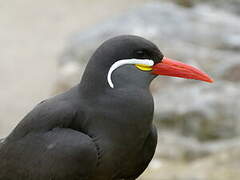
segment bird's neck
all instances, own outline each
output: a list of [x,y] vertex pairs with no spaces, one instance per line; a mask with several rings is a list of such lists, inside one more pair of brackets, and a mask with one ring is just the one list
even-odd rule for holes
[[104,117],[109,116],[106,114],[106,109],[114,115],[107,118],[103,118],[105,119],[101,121],[107,121],[106,124],[116,123],[128,125],[137,123],[141,127],[141,123],[144,128],[145,127],[152,124],[153,115],[154,107],[153,98],[151,93],[149,89],[129,87],[125,88],[119,88],[106,90],[104,94],[95,98],[88,99],[88,101],[94,109],[98,109],[100,114]]
[[105,90],[110,88],[107,81],[107,74],[110,67],[107,66],[110,66],[100,62],[105,62],[105,60],[101,61],[97,61],[95,60],[97,55],[95,54],[94,54],[87,65],[83,75],[81,81],[79,85],[80,89],[82,95],[86,97],[94,97],[99,96],[105,92]]
[[[85,96],[80,90],[81,101],[85,102],[83,108],[87,107],[85,113],[86,118],[87,116],[87,125],[83,125],[85,129],[89,129],[87,133],[97,137],[100,136],[107,142],[115,143],[119,144],[124,143],[126,139],[130,139],[130,141],[140,141],[145,138],[149,133],[152,128],[153,112],[154,111],[153,98],[149,90],[144,88],[139,88],[129,87],[127,88],[118,88],[112,89],[110,88],[102,94],[93,96]],[[81,122],[79,122],[82,126]]]
[[107,86],[107,82],[106,81],[107,77],[106,76],[103,72],[99,71],[94,72],[90,67],[89,70],[86,70],[82,77],[82,79],[79,85],[80,91],[83,96],[88,97],[95,97],[99,96],[104,93],[105,90]]

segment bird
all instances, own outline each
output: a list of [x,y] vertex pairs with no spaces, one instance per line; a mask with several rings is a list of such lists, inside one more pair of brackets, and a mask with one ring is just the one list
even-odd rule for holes
[[213,79],[204,72],[197,68],[169,58],[165,57],[156,45],[147,39],[133,35],[120,35],[107,40],[100,45],[90,58],[80,82],[67,91],[44,100],[35,106],[20,122],[7,137],[1,140],[0,147],[0,180],[135,180],[144,172],[154,155],[157,143],[157,131],[153,121],[154,108],[153,97],[149,87],[152,81],[158,76],[171,76],[204,81],[211,83]]

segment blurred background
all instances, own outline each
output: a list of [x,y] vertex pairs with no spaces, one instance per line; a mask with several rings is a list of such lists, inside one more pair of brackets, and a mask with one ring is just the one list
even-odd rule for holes
[[14,0],[0,0],[0,79],[1,85],[0,92],[0,137],[6,136],[24,116],[39,102],[44,99],[66,90],[80,81],[81,75],[90,56],[103,41],[117,35],[124,34],[133,34],[142,36],[156,43],[165,55],[199,67],[211,75],[215,80],[214,85],[195,81],[164,77],[158,77],[151,86],[155,102],[155,122],[159,131],[159,140],[155,157],[148,168],[138,180],[240,180],[240,172],[240,67],[240,0],[119,0],[43,0],[39,1],[25,0],[20,1]]

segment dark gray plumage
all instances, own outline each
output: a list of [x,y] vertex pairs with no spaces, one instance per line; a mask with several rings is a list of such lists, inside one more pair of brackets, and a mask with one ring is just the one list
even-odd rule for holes
[[154,107],[152,95],[149,90],[149,84],[157,76],[147,72],[142,71],[131,65],[126,65],[119,68],[114,72],[112,78],[116,88],[111,89],[107,81],[107,73],[112,64],[118,60],[134,58],[141,59],[151,59],[156,63],[162,60],[163,55],[155,45],[145,39],[135,36],[120,36],[109,40],[99,47],[90,60],[80,83],[66,92],[44,101],[39,104],[23,119],[6,139],[0,144],[0,180],[117,180],[134,180],[145,170],[153,156],[155,150],[157,139],[157,135],[156,130],[152,123]]

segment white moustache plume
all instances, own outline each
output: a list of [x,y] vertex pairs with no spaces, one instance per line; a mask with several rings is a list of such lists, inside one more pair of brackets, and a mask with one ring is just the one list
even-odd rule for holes
[[149,66],[153,66],[154,64],[155,63],[151,60],[147,59],[125,59],[117,61],[110,67],[107,78],[108,83],[111,88],[114,88],[114,85],[111,78],[113,72],[118,68],[124,65],[134,64],[132,65],[139,64]]

